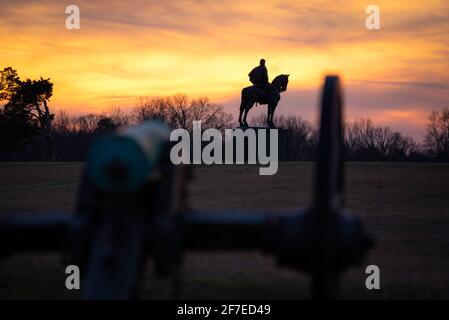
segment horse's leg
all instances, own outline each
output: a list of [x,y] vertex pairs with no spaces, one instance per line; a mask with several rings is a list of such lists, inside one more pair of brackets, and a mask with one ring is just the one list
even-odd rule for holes
[[275,127],[273,120],[274,116],[274,113],[277,106],[279,102],[280,98],[279,94],[277,97],[277,98],[274,99],[269,106],[270,106],[270,113],[271,115],[270,122],[273,128],[274,127]]
[[240,126],[242,126],[242,116],[244,109],[245,108],[240,107],[240,109],[238,121]]
[[243,120],[243,124],[246,126],[248,126],[247,119],[247,115],[249,110],[247,107],[244,112]]
[[270,121],[271,117],[270,106],[268,103],[267,108],[267,125],[269,126],[271,119]]
[[250,109],[253,107],[254,103],[255,102],[251,102],[246,106],[243,118],[243,124],[246,126],[248,126],[247,119],[247,115]]
[[241,94],[241,98],[240,111],[238,121],[240,126],[243,126],[242,120],[242,116],[246,108],[247,101],[246,96],[246,88],[243,88]]
[[271,115],[272,117],[271,110],[271,106],[269,103],[267,106],[267,126],[270,126],[271,120]]
[[274,113],[275,107],[276,109],[276,104],[269,104],[268,107],[268,118],[267,123],[270,127],[274,127],[273,119]]
[[[249,87],[245,88],[242,90],[241,101],[240,112],[239,121],[241,126],[248,126],[247,120],[247,116],[249,111],[254,105],[257,100],[258,102],[258,93],[259,89],[253,86],[254,87]],[[243,120],[241,117],[243,114]]]

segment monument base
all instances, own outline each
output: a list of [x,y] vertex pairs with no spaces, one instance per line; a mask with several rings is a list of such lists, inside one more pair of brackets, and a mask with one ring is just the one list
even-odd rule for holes
[[[278,148],[278,161],[289,161],[289,147],[288,134],[288,130],[280,128],[256,127],[236,127],[234,131],[239,129],[244,132],[250,129],[254,130],[256,138],[255,144],[256,156],[260,150],[258,150],[259,140],[258,142],[259,136],[259,131],[262,130],[267,131],[265,132],[266,142],[266,153],[268,153],[270,149],[270,130],[277,130],[278,134],[278,142],[277,140]],[[248,162],[249,141],[246,137],[245,140],[244,146],[245,152],[245,162]],[[234,144],[234,156],[236,148],[235,143]]]

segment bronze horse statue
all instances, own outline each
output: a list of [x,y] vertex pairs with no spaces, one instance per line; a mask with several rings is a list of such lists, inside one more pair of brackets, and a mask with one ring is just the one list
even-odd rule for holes
[[257,85],[247,87],[242,90],[241,97],[241,101],[239,119],[239,123],[241,127],[248,127],[246,120],[248,112],[254,105],[255,103],[268,105],[267,124],[270,127],[274,127],[273,118],[274,112],[280,99],[280,93],[287,90],[288,79],[289,75],[281,74],[274,78],[272,82],[265,87]]

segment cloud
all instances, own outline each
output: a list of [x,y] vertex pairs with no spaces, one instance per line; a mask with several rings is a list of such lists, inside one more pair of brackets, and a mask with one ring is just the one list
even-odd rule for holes
[[436,89],[449,90],[449,84],[442,83],[436,82],[417,82],[409,81],[411,82],[403,81],[397,81],[367,80],[352,80],[351,82],[363,84],[367,84],[388,85],[394,85],[412,87],[420,87]]
[[14,66],[23,77],[51,77],[55,83],[55,93],[52,103],[59,108],[99,111],[109,104],[128,106],[138,96],[164,95],[184,92],[193,96],[206,95],[217,101],[224,101],[227,108],[236,111],[241,88],[248,85],[247,74],[262,56],[266,59],[271,77],[281,73],[291,73],[291,82],[277,112],[294,113],[314,120],[322,76],[327,73],[339,73],[345,84],[349,117],[367,115],[385,123],[405,124],[405,130],[419,126],[419,118],[430,110],[448,106],[449,60],[449,4],[446,0],[376,1],[381,11],[381,31],[371,32],[364,27],[366,2],[354,0],[337,1],[323,0],[304,2],[290,0],[257,2],[246,0],[200,0],[147,1],[129,0],[75,1],[81,10],[81,31],[69,31],[65,29],[65,3],[55,0],[29,1],[12,1],[0,0],[0,60],[4,66]]

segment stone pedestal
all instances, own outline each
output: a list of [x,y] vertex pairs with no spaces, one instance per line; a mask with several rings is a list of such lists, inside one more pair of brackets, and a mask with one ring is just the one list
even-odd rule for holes
[[[256,138],[255,141],[256,159],[257,159],[259,139],[259,132],[264,129],[265,133],[267,153],[269,155],[270,145],[270,130],[277,130],[278,134],[278,161],[288,161],[289,154],[289,150],[288,131],[284,129],[280,128],[274,128],[276,129],[271,128],[261,127],[248,127],[244,128],[237,128],[233,131],[240,129],[244,132],[248,130],[254,130]],[[247,163],[248,159],[249,142],[247,138],[244,139],[245,143],[244,147],[245,151],[245,163]],[[236,147],[235,140],[236,140],[234,137],[234,160],[235,158],[235,153]]]

